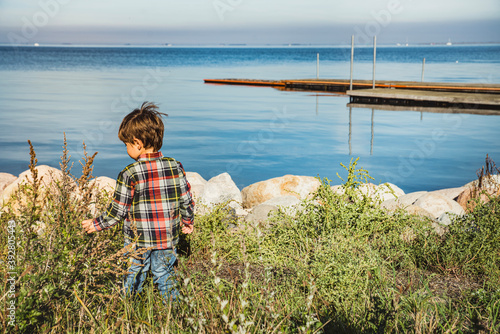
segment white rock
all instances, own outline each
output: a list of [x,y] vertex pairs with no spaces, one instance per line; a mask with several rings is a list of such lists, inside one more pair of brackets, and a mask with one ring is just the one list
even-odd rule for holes
[[407,194],[400,196],[396,199],[395,198],[389,199],[383,202],[382,202],[381,206],[386,209],[392,211],[397,209],[398,208],[404,208],[409,206],[413,204],[422,196],[428,193],[429,192],[423,191],[419,191],[421,192],[416,192]]
[[404,191],[402,189],[395,185],[390,183],[385,183],[380,185],[376,188],[375,192],[371,197],[375,199],[377,199],[383,202],[390,199],[395,199],[405,195]]
[[[359,197],[360,200],[364,197],[368,197],[378,201],[383,202],[387,200],[396,198],[400,196],[404,195],[404,191],[395,185],[390,183],[385,183],[378,186],[372,183],[366,183],[361,185],[356,189],[356,193]],[[343,185],[337,185],[335,186],[331,186],[332,191],[340,195],[344,194],[345,192]]]
[[343,185],[335,185],[330,187],[333,192],[339,195],[343,195],[345,193],[345,189],[344,189]]
[[191,186],[191,192],[196,202],[200,199],[203,192],[205,188],[205,186],[207,182],[199,173],[193,172],[186,172],[186,178]]
[[[199,201],[203,204],[210,207],[211,206],[229,201],[234,201],[241,206],[242,196],[240,191],[228,173],[224,173],[210,179],[205,185],[204,190]],[[235,204],[229,205],[234,208]]]
[[418,198],[414,205],[418,206],[426,210],[432,214],[436,219],[444,213],[449,212],[458,215],[462,215],[465,213],[462,207],[456,202],[442,195],[430,193],[428,193]]
[[439,216],[437,220],[439,224],[446,226],[447,226],[451,225],[453,221],[452,221],[455,215],[451,214],[447,212],[446,212]]
[[364,183],[366,184],[362,184],[357,188],[357,192],[358,192],[368,197],[373,197],[375,194],[377,190],[378,186],[372,183]]

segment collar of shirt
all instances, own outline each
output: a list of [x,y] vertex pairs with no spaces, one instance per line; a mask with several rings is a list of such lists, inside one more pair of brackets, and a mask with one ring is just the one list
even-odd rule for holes
[[138,161],[145,161],[158,159],[163,157],[162,153],[159,150],[158,152],[150,153],[145,153],[139,156]]

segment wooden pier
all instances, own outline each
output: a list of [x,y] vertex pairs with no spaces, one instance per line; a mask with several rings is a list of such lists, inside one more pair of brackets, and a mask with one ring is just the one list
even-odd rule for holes
[[[204,82],[208,84],[240,85],[259,86],[267,86],[282,89],[345,93],[350,89],[350,81],[343,79],[311,79],[289,80],[264,80],[242,79],[205,79]],[[405,89],[448,92],[476,93],[491,94],[500,94],[500,84],[486,84],[478,83],[474,84],[462,83],[445,83],[423,82],[377,80],[375,83],[375,88]],[[372,88],[373,85],[371,80],[353,80],[353,90]]]
[[356,104],[367,104],[401,106],[414,106],[443,108],[466,109],[477,109],[500,110],[500,94],[482,94],[455,92],[429,91],[421,90],[393,89],[387,89],[378,88],[374,89],[354,90],[346,92],[350,97],[350,102]]
[[365,105],[386,105],[412,107],[410,106],[437,108],[449,108],[467,110],[479,109],[500,111],[500,84],[464,83],[444,83],[376,80],[374,90],[372,80],[353,80],[351,91],[350,86],[350,80],[336,79],[311,79],[289,80],[263,80],[241,79],[204,79],[205,83],[210,84],[265,86],[283,90],[292,90],[339,93],[350,95],[350,103],[358,106]]

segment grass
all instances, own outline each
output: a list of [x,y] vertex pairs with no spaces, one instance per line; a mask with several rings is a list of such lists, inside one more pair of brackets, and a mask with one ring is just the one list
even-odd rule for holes
[[[82,232],[80,220],[92,217],[92,210],[104,210],[111,194],[96,192],[90,185],[94,155],[85,155],[82,159],[82,177],[76,178],[71,174],[72,166],[64,143],[61,165],[63,176],[48,188],[44,187],[36,172],[36,154],[30,142],[33,181],[22,187],[0,216],[1,262],[8,264],[9,221],[16,221],[16,267],[12,272],[7,265],[0,266],[0,274],[5,278],[0,285],[1,302],[5,311],[0,314],[0,328],[3,333],[113,333],[117,332],[154,333],[492,333],[500,332],[500,199],[492,197],[489,203],[478,203],[462,218],[456,220],[444,236],[435,233],[430,220],[401,211],[387,213],[373,200],[356,194],[355,189],[369,178],[368,172],[356,167],[357,160],[344,167],[348,170],[345,195],[332,193],[326,178],[313,198],[302,203],[303,211],[293,216],[279,210],[267,224],[248,224],[235,220],[222,204],[207,214],[195,218],[195,233],[181,238],[177,271],[181,298],[179,305],[163,304],[150,277],[142,294],[130,300],[120,294],[121,277],[127,269],[120,226],[90,236]],[[7,306],[15,300],[15,321],[9,323]],[[15,272],[15,298],[11,298],[9,280]]]

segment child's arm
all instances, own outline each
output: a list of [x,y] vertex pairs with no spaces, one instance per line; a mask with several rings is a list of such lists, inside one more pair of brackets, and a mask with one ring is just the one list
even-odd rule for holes
[[131,179],[126,170],[123,170],[118,177],[112,201],[108,208],[104,214],[94,219],[89,219],[82,221],[82,228],[88,233],[97,232],[111,227],[120,221],[126,219],[133,196],[132,191]]
[[177,161],[178,167],[179,165],[180,176],[182,176],[181,181],[180,211],[181,215],[181,224],[182,226],[181,231],[186,234],[192,233],[194,228],[194,206],[195,204],[190,191],[191,187],[188,181],[183,167],[181,163]]

